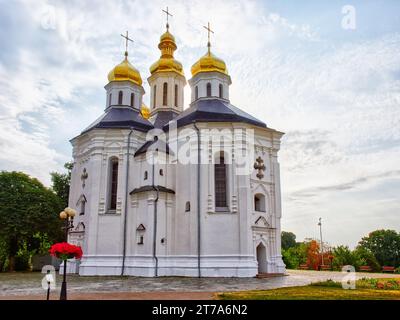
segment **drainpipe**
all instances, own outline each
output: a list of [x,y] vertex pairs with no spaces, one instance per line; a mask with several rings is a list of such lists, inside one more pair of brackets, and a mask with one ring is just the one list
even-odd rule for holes
[[153,230],[153,258],[155,261],[155,277],[159,276],[158,275],[158,259],[156,254],[157,244],[157,211],[159,195],[159,190],[158,186],[155,185],[155,170],[154,153],[153,153],[152,174],[152,187],[156,192],[156,198],[154,201],[154,216],[153,221],[154,219]]
[[128,135],[127,146],[127,157],[126,166],[125,187],[126,185],[125,192],[125,203],[124,210],[123,231],[123,256],[121,272],[121,276],[125,275],[124,274],[126,255],[126,242],[127,230],[127,226],[126,221],[127,221],[128,199],[128,192],[129,170],[130,150],[130,146],[131,136],[133,132],[133,128],[131,127]]
[[197,146],[197,157],[198,155],[197,164],[197,261],[198,273],[198,277],[201,278],[201,255],[200,257],[201,251],[201,227],[200,206],[200,186],[201,188],[200,179],[200,163],[201,159],[200,148],[200,131],[196,124],[196,121],[192,121],[197,134],[198,145]]

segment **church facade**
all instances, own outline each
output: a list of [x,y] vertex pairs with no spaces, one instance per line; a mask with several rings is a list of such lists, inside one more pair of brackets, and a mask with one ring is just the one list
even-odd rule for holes
[[72,139],[74,165],[72,172],[69,206],[77,210],[73,228],[69,234],[69,242],[82,246],[84,256],[79,264],[69,263],[69,272],[76,272],[82,275],[102,275],[224,277],[253,277],[260,273],[285,273],[285,266],[282,260],[280,239],[281,201],[278,155],[282,133],[270,128],[264,123],[231,104],[229,96],[230,79],[225,62],[211,53],[209,42],[207,52],[191,68],[192,77],[188,81],[191,91],[191,100],[188,107],[184,108],[184,88],[187,83],[181,63],[175,59],[176,42],[167,25],[167,30],[161,37],[158,47],[162,55],[150,68],[150,109],[143,105],[144,90],[140,73],[129,61],[127,51],[123,61],[108,73],[105,112],[78,136]]

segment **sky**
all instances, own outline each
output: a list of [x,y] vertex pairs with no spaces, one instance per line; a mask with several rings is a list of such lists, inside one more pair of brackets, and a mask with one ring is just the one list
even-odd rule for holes
[[[120,34],[128,30],[135,43],[129,49],[130,60],[145,80],[149,75],[149,66],[159,58],[158,41],[165,29],[165,17],[160,10],[168,6],[173,16],[170,20],[170,30],[175,36],[178,48],[174,55],[183,65],[186,76],[190,79],[190,67],[206,50],[207,34],[203,27],[209,21],[214,32],[211,39],[213,52],[225,61],[233,82],[230,89],[231,103],[267,123],[269,127],[285,132],[280,153],[283,216],[281,229],[296,233],[298,242],[308,237],[319,238],[318,217],[322,218],[323,240],[333,245],[345,244],[353,248],[360,239],[371,231],[382,228],[400,230],[400,28],[400,1],[314,1],[310,0],[230,1],[102,1],[0,0],[0,170],[22,170],[50,186],[50,171],[63,171],[63,164],[72,158],[72,149],[69,141],[102,114],[106,100],[104,87],[108,72],[123,59],[124,42]],[[186,108],[190,93],[187,85],[185,92]],[[150,91],[146,81],[143,82],[146,92]],[[150,96],[146,94],[144,100],[148,104]]]

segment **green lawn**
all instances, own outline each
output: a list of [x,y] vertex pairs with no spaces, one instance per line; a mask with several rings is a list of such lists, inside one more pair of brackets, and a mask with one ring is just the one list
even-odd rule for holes
[[[220,293],[216,294],[216,299],[227,300],[400,300],[400,284],[389,288],[385,285],[390,282],[395,283],[400,279],[387,279],[383,280],[369,279],[357,280],[356,289],[343,289],[339,282],[328,281],[316,283],[306,286],[290,287],[268,290],[261,290],[234,292]],[[377,289],[377,283],[380,287],[383,283],[384,289]]]

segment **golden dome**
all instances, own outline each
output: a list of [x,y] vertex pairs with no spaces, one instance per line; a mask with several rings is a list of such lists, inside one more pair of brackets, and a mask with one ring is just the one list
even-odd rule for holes
[[125,53],[125,59],[111,70],[108,75],[108,80],[109,82],[116,81],[129,81],[137,85],[141,86],[142,84],[142,79],[138,70],[128,61],[127,57],[127,53]]
[[177,49],[174,36],[170,33],[167,26],[167,31],[161,35],[160,40],[158,47],[161,51],[161,58],[151,65],[150,70],[152,75],[158,72],[175,72],[180,75],[184,76],[183,68],[181,63],[175,59],[173,55],[175,50]]
[[194,76],[199,73],[202,72],[219,72],[228,75],[228,73],[225,62],[211,53],[209,49],[208,52],[203,56],[194,64],[193,65],[191,69],[192,76]]

